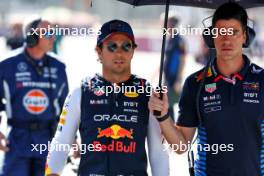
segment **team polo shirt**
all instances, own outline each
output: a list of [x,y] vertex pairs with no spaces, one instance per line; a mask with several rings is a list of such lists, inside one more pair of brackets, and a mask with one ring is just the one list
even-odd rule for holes
[[264,104],[263,100],[264,92],[263,84],[264,82],[264,73],[262,68],[249,62],[251,61],[245,56],[243,56],[244,62],[244,66],[240,72],[232,74],[230,78],[225,77],[219,73],[215,61],[210,67],[206,76],[205,82],[202,88],[199,98],[199,109],[201,116],[201,124],[199,121],[196,111],[196,97],[199,85],[203,77],[204,69],[197,72],[188,77],[185,82],[181,98],[179,104],[179,117],[176,125],[187,127],[198,127],[197,148],[197,156],[195,162],[195,176],[255,176],[264,175]]

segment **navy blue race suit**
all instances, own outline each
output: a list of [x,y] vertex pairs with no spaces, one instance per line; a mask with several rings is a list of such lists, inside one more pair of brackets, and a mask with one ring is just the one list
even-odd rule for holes
[[[48,141],[53,137],[53,130],[57,123],[61,108],[68,92],[68,87],[67,78],[65,70],[65,65],[59,61],[51,54],[45,54],[41,60],[36,60],[30,57],[24,48],[20,48],[14,52],[13,56],[4,60],[0,64],[0,97],[1,101],[0,106],[1,110],[5,110],[8,118],[8,125],[12,128],[8,136],[9,144],[8,146],[10,150],[5,154],[3,169],[3,175],[7,176],[27,176],[31,175],[38,176],[43,176],[44,174],[45,159],[47,155],[48,150],[40,153],[39,148],[33,148],[40,144],[48,144]],[[1,100],[4,99],[5,103]]]

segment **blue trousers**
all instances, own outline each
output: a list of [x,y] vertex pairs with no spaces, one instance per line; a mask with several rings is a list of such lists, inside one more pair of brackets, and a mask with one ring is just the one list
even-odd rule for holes
[[7,152],[5,155],[3,166],[2,170],[3,172],[0,176],[44,176],[45,172],[45,165],[46,159],[39,158],[35,158],[21,157],[16,155],[15,152]]

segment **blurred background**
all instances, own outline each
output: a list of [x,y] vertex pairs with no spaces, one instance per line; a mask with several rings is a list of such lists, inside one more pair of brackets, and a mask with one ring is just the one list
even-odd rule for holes
[[[103,23],[112,19],[120,19],[129,22],[133,28],[138,46],[135,53],[132,63],[132,71],[133,73],[146,78],[155,86],[157,85],[159,72],[160,55],[162,40],[162,35],[163,19],[162,14],[165,10],[165,6],[151,6],[135,7],[113,0],[92,0],[74,0],[0,0],[0,61],[7,57],[12,50],[23,45],[23,24],[32,19],[38,17],[42,17],[61,27],[90,28],[98,30]],[[97,56],[94,49],[96,41],[96,35],[75,36],[68,34],[69,35],[57,36],[53,51],[59,55],[60,60],[66,64],[70,88],[71,90],[80,84],[81,79],[87,76],[91,76],[95,73],[101,71],[101,65],[97,60]],[[208,50],[204,44],[200,35],[182,35],[181,38],[180,46],[175,46],[182,52],[178,62],[185,62],[179,66],[183,68],[176,68],[183,71],[180,75],[180,85],[182,85],[184,80],[187,76],[201,68],[206,62],[208,54]],[[264,29],[264,21],[260,19],[264,17],[264,8],[248,9],[249,16],[255,23],[254,27],[258,35],[257,36],[250,48],[244,50],[253,61],[264,67]],[[187,7],[171,6],[169,16],[177,19],[177,26],[201,28],[203,19],[213,14],[213,10],[207,9]],[[188,172],[186,155],[179,156],[170,151],[170,176],[187,176]],[[72,170],[77,167],[75,164],[68,164],[63,175],[68,176],[76,175]],[[172,108],[177,118],[177,102],[172,103]],[[6,128],[5,122],[1,122],[1,131],[5,132]],[[0,151],[0,166],[2,153]]]

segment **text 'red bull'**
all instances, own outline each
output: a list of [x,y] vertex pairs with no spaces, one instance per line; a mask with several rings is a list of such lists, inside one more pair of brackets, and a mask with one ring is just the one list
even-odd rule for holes
[[98,141],[94,141],[93,144],[95,146],[100,144],[101,146],[101,150],[98,151],[100,152],[114,152],[131,153],[135,153],[136,151],[136,142],[130,142],[129,145],[123,144],[125,143],[121,141],[117,141],[111,140],[113,141],[109,144],[102,144]]
[[[100,138],[105,137],[114,139],[125,138],[133,139],[133,129],[128,130],[118,125],[115,124],[110,127],[104,129],[98,128],[98,133],[97,138]],[[109,144],[102,144],[98,141],[94,141],[93,144],[95,146],[99,144],[101,145],[101,149],[100,152],[104,152],[108,151],[113,152],[134,153],[135,153],[136,149],[136,142],[131,141],[129,144],[124,144],[124,142],[123,141],[119,141],[111,140],[113,141]]]

